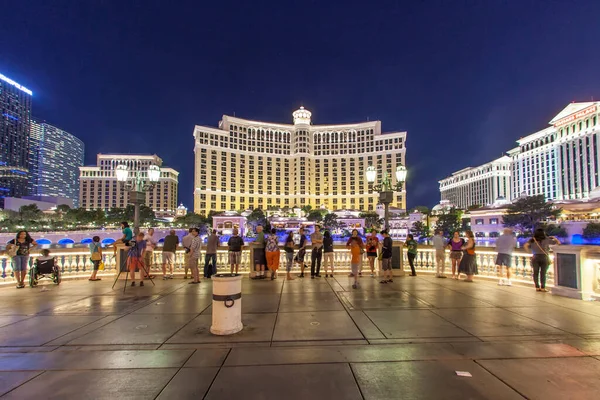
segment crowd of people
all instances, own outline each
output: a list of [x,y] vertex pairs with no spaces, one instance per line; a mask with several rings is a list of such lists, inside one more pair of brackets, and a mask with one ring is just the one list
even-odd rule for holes
[[[295,280],[291,273],[294,263],[300,268],[299,278],[305,278],[305,260],[307,250],[310,246],[310,279],[321,278],[321,265],[325,272],[325,278],[334,277],[334,242],[330,231],[321,232],[320,227],[316,224],[314,232],[308,236],[302,227],[298,230],[298,241],[294,237],[294,232],[290,231],[284,241],[286,279]],[[349,254],[351,271],[349,277],[353,278],[352,288],[357,289],[362,272],[363,257],[366,252],[371,277],[376,277],[375,262],[379,260],[381,272],[380,284],[393,283],[392,266],[392,239],[386,230],[379,232],[384,239],[380,241],[377,230],[372,230],[364,242],[358,231],[354,229],[346,244]],[[449,240],[445,239],[441,231],[436,231],[432,241],[435,252],[436,278],[445,278],[446,251],[449,249],[452,273],[451,278],[458,280],[461,274],[466,275],[465,282],[472,282],[478,273],[475,237],[469,229],[464,240],[457,231]],[[122,237],[107,247],[112,247],[114,256],[120,244],[127,246],[127,266],[131,279],[131,286],[136,286],[135,273],[139,271],[139,285],[144,286],[144,278],[153,278],[150,271],[159,242],[152,227],[135,235],[127,222],[121,222]],[[162,252],[162,272],[164,280],[173,279],[176,251],[181,246],[184,250],[184,279],[188,279],[188,270],[191,278],[190,284],[200,284],[200,263],[203,244],[198,228],[190,228],[181,241],[173,229],[163,240]],[[281,253],[278,236],[275,228],[265,234],[263,226],[257,226],[253,249],[254,274],[251,279],[265,279],[269,270],[271,280],[277,279]],[[561,244],[557,238],[547,236],[543,229],[537,229],[532,237],[523,247],[533,253],[531,261],[534,283],[537,291],[546,292],[546,273],[550,263],[549,251],[551,245]],[[27,231],[21,231],[7,244],[7,253],[11,257],[17,288],[23,288],[31,252],[38,245]],[[499,278],[499,285],[511,286],[511,270],[514,250],[517,246],[517,241],[511,229],[507,228],[496,240],[496,262]],[[216,229],[208,236],[204,253],[203,278],[210,279],[217,271],[217,252],[221,244]],[[228,258],[231,273],[238,273],[241,262],[244,241],[236,227],[227,242]],[[103,267],[103,249],[99,236],[94,236],[89,246],[90,258],[93,268],[89,281],[99,281],[97,274]],[[416,276],[415,262],[418,252],[418,243],[410,233],[404,244],[407,249],[407,256],[412,276]]]

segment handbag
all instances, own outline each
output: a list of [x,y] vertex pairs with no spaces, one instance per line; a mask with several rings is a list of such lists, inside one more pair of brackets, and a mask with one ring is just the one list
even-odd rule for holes
[[466,249],[467,254],[471,255],[475,255],[475,250],[472,248],[468,249]]
[[15,257],[17,255],[18,247],[17,245],[13,245],[8,249],[7,253],[9,257]]
[[105,268],[105,266],[103,262],[102,261],[99,263],[99,267],[98,270],[103,271]]
[[538,247],[546,256],[548,261],[548,265],[552,265],[552,260],[549,255],[538,242],[535,238],[533,238],[534,242],[538,245]]
[[91,255],[91,260],[94,261],[98,261],[102,260],[102,256],[98,250],[98,245],[95,246],[94,250]]

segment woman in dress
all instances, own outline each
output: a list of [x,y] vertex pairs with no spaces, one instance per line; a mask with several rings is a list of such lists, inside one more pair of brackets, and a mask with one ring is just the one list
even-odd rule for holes
[[468,282],[473,282],[473,276],[478,273],[476,260],[475,249],[475,244],[474,235],[471,230],[466,231],[467,240],[466,244],[462,246],[463,254],[459,267],[458,274],[463,273],[468,277],[463,281]]
[[536,289],[539,292],[547,292],[545,287],[546,279],[546,274],[550,261],[549,257],[550,245],[557,245],[561,242],[555,237],[548,237],[543,229],[536,229],[533,238],[528,241],[524,246],[525,251],[532,251],[533,255],[531,262],[533,273],[533,278]]
[[12,266],[17,283],[17,288],[20,289],[25,287],[24,280],[26,276],[31,249],[38,245],[26,231],[19,231],[14,239],[8,242],[7,250],[12,257]]
[[270,235],[267,237],[265,249],[268,269],[271,270],[271,280],[277,279],[277,271],[279,267],[280,261],[280,250],[278,244],[278,237],[276,234],[276,230],[277,229],[273,228]]
[[407,255],[409,263],[411,270],[411,276],[417,276],[414,264],[414,261],[417,255],[417,250],[418,244],[414,239],[413,235],[411,234],[407,234],[407,239],[405,243],[405,246],[407,246]]
[[459,232],[457,230],[453,235],[452,239],[448,242],[447,246],[450,250],[450,258],[452,262],[452,279],[458,279],[458,275],[456,272],[458,266],[461,260],[463,254],[462,247],[464,246],[465,242],[460,236]]

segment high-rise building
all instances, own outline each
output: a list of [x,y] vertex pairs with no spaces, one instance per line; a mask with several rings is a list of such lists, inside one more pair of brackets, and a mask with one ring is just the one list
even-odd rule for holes
[[[196,126],[194,131],[195,143],[195,185],[194,212],[199,213],[257,208],[306,206],[319,207],[323,206],[329,209],[346,209],[375,210],[379,195],[371,190],[365,178],[365,170],[370,165],[377,167],[379,183],[385,172],[396,184],[395,171],[397,165],[405,164],[407,132],[381,133],[381,121],[372,121],[353,124],[331,125],[311,125],[311,112],[302,107],[293,113],[293,124],[254,121],[224,115],[217,128]],[[394,194],[392,206],[406,209],[406,191]]]
[[154,165],[161,167],[160,181],[146,194],[146,205],[153,209],[157,217],[170,218],[175,216],[177,209],[178,177],[179,173],[174,169],[162,166],[162,159],[155,155],[107,154],[97,154],[97,166],[90,166],[80,167],[80,194],[79,201],[80,207],[90,210],[95,209],[125,208],[128,204],[127,192],[116,178],[115,168],[120,165],[126,166],[132,176],[139,173],[142,179],[147,180],[147,171],[149,166]]
[[32,91],[5,76],[0,73],[0,193],[0,207],[5,197],[21,197],[28,194],[29,164],[28,154],[29,148],[29,139],[32,97]]
[[[512,160],[510,196],[503,196],[507,199],[513,199],[523,195],[544,195],[547,200],[565,200],[588,199],[592,191],[600,186],[599,172],[600,166],[600,102],[582,102],[569,104],[549,122],[550,127],[521,138],[517,142],[519,146],[507,152]],[[440,181],[440,189],[443,199],[447,198],[461,207],[465,204],[450,198],[445,193],[452,177]],[[468,187],[463,197],[474,196],[479,187]],[[493,200],[484,204],[491,204]],[[462,172],[458,171],[453,176]]]
[[44,122],[32,119],[31,124],[29,148],[29,158],[30,170],[29,191],[32,196],[64,197],[72,200],[74,205],[78,207],[79,195],[79,167],[83,166],[84,158],[84,143],[70,133]]
[[446,200],[458,207],[464,209],[477,205],[484,206],[491,204],[500,197],[510,199],[511,193],[511,167],[512,161],[510,157],[504,156],[493,161],[477,167],[469,167],[453,173],[450,177],[443,179],[439,181],[440,186],[441,200]]

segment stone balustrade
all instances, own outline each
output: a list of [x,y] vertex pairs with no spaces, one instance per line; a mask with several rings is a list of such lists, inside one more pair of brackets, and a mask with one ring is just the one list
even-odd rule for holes
[[[88,249],[74,248],[56,250],[52,252],[61,270],[63,279],[89,277],[93,268]],[[531,255],[518,248],[513,255],[513,281],[531,284],[532,270],[530,264]],[[486,278],[497,279],[497,272],[495,264],[496,252],[491,248],[478,248],[477,253],[477,260],[479,273],[478,278]],[[415,262],[417,273],[436,273],[434,249],[427,245],[420,245]],[[349,273],[350,261],[350,254],[344,245],[335,245],[334,250],[334,261],[335,271],[341,273]],[[0,284],[13,284],[12,259],[5,254],[0,254]],[[113,255],[112,249],[104,250],[103,259],[105,267],[104,271],[99,272],[99,276],[113,276],[117,270],[116,259]],[[240,273],[249,273],[251,269],[252,251],[251,246],[244,246],[240,268]],[[229,272],[228,255],[227,249],[217,251],[217,264],[219,272]],[[181,275],[184,271],[184,250],[177,250],[174,272]],[[155,273],[161,273],[162,260],[161,250],[157,249],[153,255],[153,263],[151,270]],[[409,268],[405,247],[403,248],[401,265],[405,270]],[[449,252],[446,252],[446,274],[450,274],[451,268],[451,261],[449,257]],[[548,287],[554,283],[553,268],[548,269]],[[286,263],[285,252],[281,250],[280,268],[285,268]],[[30,260],[31,266],[40,252],[35,249]],[[310,248],[305,256],[305,264],[310,265]],[[368,270],[368,261],[365,256],[363,260],[363,270]],[[204,251],[199,263],[201,271],[204,264]],[[294,271],[299,270],[298,266],[294,264]]]

